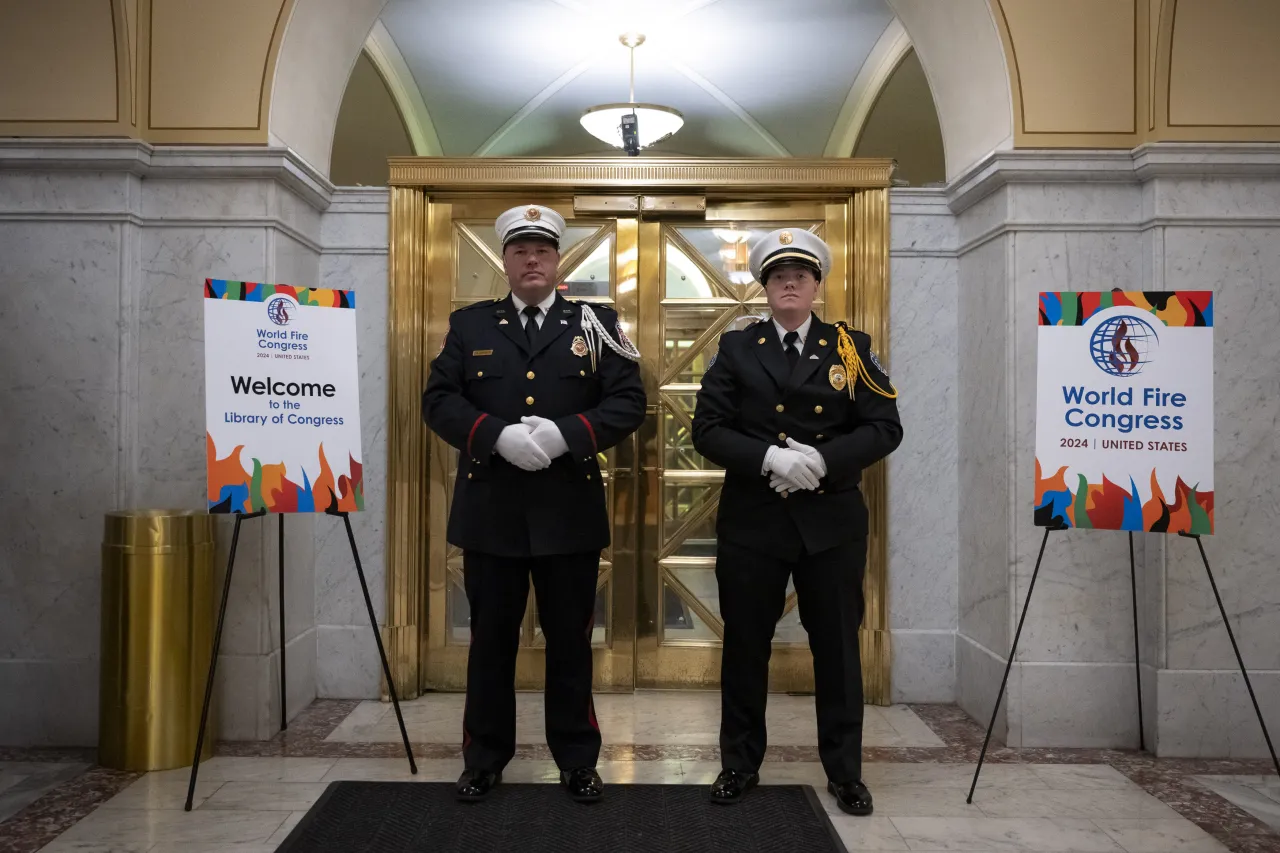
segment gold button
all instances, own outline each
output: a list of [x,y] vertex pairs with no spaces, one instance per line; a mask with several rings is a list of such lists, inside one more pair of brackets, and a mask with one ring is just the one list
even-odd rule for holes
[[472,479],[473,476],[472,473],[468,473],[467,477],[468,479]]
[[592,479],[592,476],[589,472],[586,476],[587,481]]
[[533,371],[529,371],[526,375],[527,379],[531,380],[535,378],[535,374]]
[[533,397],[529,396],[530,397],[526,397],[526,401],[525,401],[527,405],[533,405],[535,401]]
[[483,371],[477,371],[477,373],[476,375],[478,378],[484,376]]
[[822,489],[818,490],[818,494],[825,494],[825,490],[820,490]]
[[825,437],[821,434],[816,435],[816,439],[820,440],[824,438]]
[[817,405],[814,409],[814,413],[820,414],[823,412],[823,408],[821,405]]
[[825,346],[828,344],[827,343],[826,339],[819,339],[819,342],[818,342],[820,346]]
[[779,442],[780,441],[785,441],[787,437],[785,433],[781,431],[778,435]]
[[785,408],[783,404],[779,404],[775,406],[775,410],[780,413],[784,412]]
[[585,370],[580,370],[580,376],[585,376]]
[[762,337],[760,338],[759,338],[757,343],[760,344],[764,344],[767,340],[763,337]]
[[780,493],[782,498],[784,499],[788,497],[789,493],[784,491]]

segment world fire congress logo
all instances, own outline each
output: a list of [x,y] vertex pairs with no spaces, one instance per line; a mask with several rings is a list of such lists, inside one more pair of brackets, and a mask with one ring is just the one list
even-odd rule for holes
[[293,307],[288,299],[282,297],[278,297],[269,301],[267,305],[267,315],[271,322],[279,326],[284,326],[288,325],[292,318],[292,313]]
[[1114,377],[1126,378],[1138,375],[1149,362],[1159,342],[1158,336],[1152,325],[1140,317],[1129,315],[1121,315],[1108,318],[1098,325],[1090,337],[1090,354],[1095,364],[1106,373]]

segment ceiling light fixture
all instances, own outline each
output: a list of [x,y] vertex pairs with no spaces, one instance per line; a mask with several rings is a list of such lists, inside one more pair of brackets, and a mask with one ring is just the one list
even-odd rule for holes
[[629,156],[637,156],[641,150],[670,137],[682,127],[684,121],[680,111],[661,105],[635,103],[635,48],[644,43],[645,35],[638,33],[625,33],[618,40],[630,50],[630,101],[626,103],[605,104],[588,108],[579,119],[583,128],[600,140],[614,147],[624,149]]

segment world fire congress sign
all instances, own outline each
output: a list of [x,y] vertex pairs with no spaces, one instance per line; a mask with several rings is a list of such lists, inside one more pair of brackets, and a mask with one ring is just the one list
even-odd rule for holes
[[1208,291],[1116,292],[1044,292],[1039,295],[1035,496],[1036,525],[1152,532],[1212,534],[1214,523],[1213,458],[1213,295]]
[[354,511],[363,509],[363,497],[355,307],[355,293],[348,291],[208,279],[205,284],[207,506],[210,512],[295,512]]

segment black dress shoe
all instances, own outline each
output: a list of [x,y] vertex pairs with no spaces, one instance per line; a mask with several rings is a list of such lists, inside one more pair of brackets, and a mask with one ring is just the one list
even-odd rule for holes
[[492,771],[473,769],[468,769],[463,772],[458,781],[455,791],[455,798],[461,802],[478,802],[484,800],[501,780],[501,774]]
[[711,802],[719,804],[734,804],[740,801],[750,789],[758,785],[759,777],[757,773],[746,773],[731,769],[723,769],[711,786],[709,795]]
[[603,793],[603,782],[594,768],[577,768],[569,771],[560,771],[561,783],[567,790],[573,800],[586,803],[595,802],[601,798]]
[[835,797],[838,807],[845,813],[857,816],[863,816],[872,815],[873,805],[872,797],[867,787],[859,780],[850,782],[838,783],[829,780],[828,791]]

